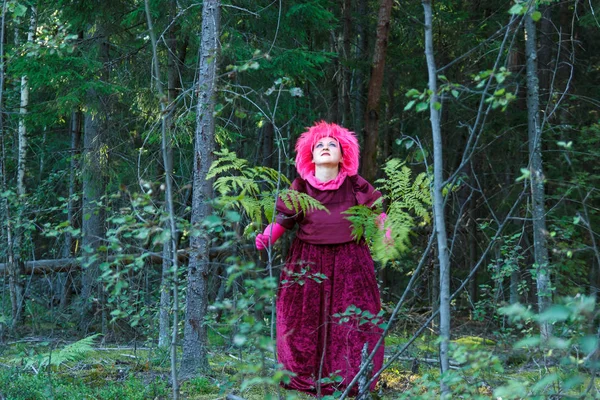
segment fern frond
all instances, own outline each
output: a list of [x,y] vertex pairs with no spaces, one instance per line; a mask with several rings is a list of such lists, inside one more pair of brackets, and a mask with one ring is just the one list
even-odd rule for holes
[[250,196],[243,196],[240,202],[242,207],[246,213],[252,221],[260,222],[262,218],[262,211],[260,202],[257,198]]
[[[346,213],[353,226],[353,236],[358,239],[364,237],[369,245],[373,258],[384,265],[389,261],[398,257],[410,249],[410,235],[412,230],[416,225],[415,217],[427,224],[431,222],[431,210],[430,179],[424,172],[411,179],[411,171],[401,160],[393,159],[386,163],[383,169],[386,178],[377,180],[378,189],[382,191],[389,204],[387,212],[387,217],[383,229],[377,225],[379,212],[364,206],[356,206],[349,209]],[[389,228],[391,232],[391,239],[386,238],[385,234]]]
[[325,211],[329,214],[328,209],[324,206],[317,200],[305,193],[299,192],[291,189],[282,190],[279,196],[287,208],[294,211],[296,213],[305,213],[310,211],[319,210]]
[[[270,222],[274,220],[274,216],[273,214],[275,207],[275,201],[273,196],[264,196],[259,200],[260,206],[260,207],[265,215],[266,221]],[[261,221],[256,221],[259,222]]]
[[35,367],[39,370],[50,365],[59,366],[65,363],[79,360],[85,357],[86,354],[94,350],[94,340],[101,334],[95,334],[65,346],[62,349],[23,358],[19,360],[26,368]]
[[275,190],[279,182],[279,187],[290,187],[291,183],[288,178],[283,175],[278,171],[272,168],[260,166],[254,168],[255,174],[252,178],[257,182],[264,183],[268,185],[271,190]]
[[220,151],[215,151],[215,155],[219,157],[211,164],[208,173],[206,177],[207,180],[212,178],[216,176],[232,170],[239,172],[243,171],[243,170],[247,163],[247,160],[238,158],[235,152],[231,152],[227,149],[224,149]]

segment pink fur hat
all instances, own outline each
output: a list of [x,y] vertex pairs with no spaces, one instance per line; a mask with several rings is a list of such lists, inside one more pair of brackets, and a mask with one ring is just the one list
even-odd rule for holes
[[334,123],[328,123],[322,120],[311,127],[299,137],[296,143],[296,168],[300,176],[304,179],[309,175],[314,174],[315,169],[312,152],[317,141],[325,137],[331,137],[337,140],[340,144],[343,158],[340,167],[340,172],[344,171],[348,176],[352,176],[358,173],[360,151],[358,141],[354,133]]

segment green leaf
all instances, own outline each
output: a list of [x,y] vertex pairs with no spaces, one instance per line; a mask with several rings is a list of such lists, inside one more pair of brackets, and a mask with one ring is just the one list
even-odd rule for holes
[[547,375],[546,375],[540,379],[534,386],[533,384],[532,390],[534,393],[539,391],[559,380],[560,378],[557,373],[552,373]]
[[532,336],[522,339],[514,344],[514,348],[520,348],[535,347],[539,345],[541,341],[540,337],[538,336]]
[[586,381],[580,374],[577,375],[573,376],[563,381],[561,387],[565,393],[566,392],[567,392],[571,390],[571,389],[581,385]]
[[536,11],[531,14],[531,16],[532,20],[536,22],[540,20],[542,16],[541,12],[540,11]]
[[408,111],[409,110],[413,107],[416,102],[416,100],[412,100],[405,106],[404,111]]
[[247,337],[246,336],[237,334],[236,336],[235,334],[233,341],[236,346],[241,346],[247,341]]
[[144,240],[147,239],[148,236],[150,232],[150,229],[148,228],[141,228],[135,236],[136,239]]
[[524,5],[522,4],[517,3],[510,8],[508,12],[510,14],[517,15],[522,15],[525,9]]
[[424,102],[421,102],[417,104],[416,109],[417,112],[421,112],[427,110],[428,106],[428,103]]
[[27,11],[27,7],[25,5],[21,4],[17,4],[13,12],[16,17],[24,17]]
[[553,305],[541,313],[537,317],[538,321],[543,322],[553,322],[564,321],[568,319],[571,315],[571,311],[566,307],[562,305]]
[[302,89],[298,87],[294,87],[289,90],[291,96],[294,97],[303,97],[304,95],[303,91]]
[[204,223],[205,224],[208,226],[212,226],[212,227],[220,225],[222,222],[221,218],[218,216],[213,214],[205,218]]
[[456,90],[452,90],[451,93],[455,98],[458,98],[459,94],[460,93]]
[[434,109],[438,111],[440,110],[442,106],[440,102],[435,102],[434,105]]
[[560,147],[562,147],[566,149],[571,149],[573,143],[572,141],[566,142],[562,141],[558,141],[557,144]]
[[526,179],[529,179],[531,175],[531,171],[529,169],[525,168],[521,168],[520,170],[522,175],[515,180],[517,182],[519,182]]
[[421,93],[417,90],[415,89],[411,89],[404,95],[407,97],[414,97],[419,95]]

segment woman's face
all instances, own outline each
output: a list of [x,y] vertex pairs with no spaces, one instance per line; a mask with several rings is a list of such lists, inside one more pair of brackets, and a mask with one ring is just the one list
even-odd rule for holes
[[325,137],[317,141],[313,149],[313,162],[317,165],[338,165],[342,160],[342,155],[340,146],[338,141],[334,138],[329,137]]

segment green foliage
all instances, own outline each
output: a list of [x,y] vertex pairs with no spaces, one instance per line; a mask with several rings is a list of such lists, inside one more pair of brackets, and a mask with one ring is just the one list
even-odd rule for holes
[[208,394],[215,394],[219,393],[219,388],[209,379],[205,377],[195,377],[184,383],[182,390],[184,392],[189,391],[189,395]]
[[[492,389],[489,384],[497,380],[499,376],[505,372],[499,357],[493,354],[491,350],[475,346],[451,343],[450,348],[450,358],[454,367],[441,376],[428,373],[413,381],[408,390],[401,393],[398,399],[437,399],[441,398],[448,399],[460,398],[481,400],[490,398]],[[440,380],[444,382],[450,390],[447,397],[440,397]]]
[[[410,233],[415,226],[430,223],[430,214],[431,198],[429,189],[430,185],[430,180],[426,173],[420,173],[411,181],[411,171],[401,160],[393,159],[386,163],[383,169],[385,178],[376,181],[388,202],[387,218],[382,226],[379,222],[378,217],[382,203],[377,203],[371,208],[361,205],[350,208],[346,213],[353,226],[353,235],[357,240],[363,237],[367,239],[370,246],[373,258],[385,264],[410,248]],[[388,228],[391,232],[391,239],[385,238]]]
[[320,210],[325,211],[329,213],[327,209],[319,202],[306,193],[302,193],[294,190],[286,189],[281,191],[280,198],[283,202],[285,206],[297,213],[303,213],[312,211],[316,210]]
[[103,377],[100,384],[86,384],[83,379],[77,379],[72,376],[50,375],[43,374],[33,375],[21,372],[14,369],[0,369],[0,396],[12,400],[40,400],[107,399],[140,400],[162,398],[168,398],[169,392],[166,380],[155,380],[150,383],[130,375],[120,382],[112,381]]
[[283,285],[290,283],[297,284],[301,286],[305,284],[307,279],[311,279],[317,283],[320,283],[327,279],[326,275],[322,273],[314,273],[310,271],[310,265],[306,262],[306,266],[302,266],[299,272],[288,271],[287,275],[290,279],[285,279],[280,282]]
[[[147,268],[153,251],[161,254],[164,242],[170,240],[170,230],[165,228],[167,217],[165,210],[154,200],[151,183],[143,183],[143,193],[131,193],[124,190],[110,197],[109,206],[117,203],[122,205],[118,211],[108,216],[107,221],[109,227],[107,231],[105,244],[98,248],[98,253],[89,255],[88,262],[99,262],[100,280],[107,294],[107,307],[112,318],[111,322],[126,321],[130,327],[148,329],[153,326],[152,322],[157,304],[148,301],[144,279],[159,279],[159,274],[152,268]],[[177,229],[185,236],[190,234],[189,222],[183,218],[176,218]],[[157,299],[159,294],[155,293]]]
[[281,189],[282,185],[290,186],[289,180],[275,169],[259,166],[249,167],[247,160],[238,158],[234,152],[225,149],[215,153],[219,158],[214,161],[207,176],[207,180],[216,177],[214,188],[220,195],[215,201],[226,209],[243,209],[253,223],[260,226],[264,214],[268,221],[272,221],[275,204],[275,198],[277,193],[287,207],[298,212],[305,212],[313,210],[327,210],[324,206],[308,195],[289,189]]
[[27,369],[32,368],[36,374],[48,366],[60,366],[65,363],[71,362],[83,359],[87,353],[93,351],[94,340],[101,335],[99,334],[95,334],[65,346],[61,349],[40,354],[33,354],[19,359],[15,359],[14,363],[22,364]]
[[596,371],[600,366],[597,355],[599,340],[595,323],[599,314],[595,298],[581,295],[565,297],[541,313],[535,313],[530,306],[515,304],[501,308],[500,313],[509,317],[518,329],[528,331],[527,327],[533,323],[550,323],[553,327],[552,336],[545,340],[537,334],[526,335],[513,344],[514,351],[530,356],[534,363],[553,366],[547,374],[540,376],[536,375],[529,378],[523,376],[512,378],[494,390],[494,395],[507,399],[564,397],[574,394],[581,394],[589,377],[585,370]]
[[339,324],[347,323],[351,321],[355,322],[359,326],[368,323],[373,325],[377,325],[379,328],[384,329],[387,327],[387,323],[383,321],[384,312],[382,309],[376,316],[367,310],[362,310],[354,305],[350,305],[344,312],[340,313],[336,313],[332,315],[335,319],[336,317]]
[[[269,324],[274,323],[271,319],[272,302],[277,288],[277,279],[272,276],[267,276],[252,263],[243,262],[236,258],[229,260],[231,264],[227,269],[228,278],[227,286],[237,294],[232,298],[213,304],[216,308],[222,311],[226,320],[226,326],[232,327],[231,333],[233,350],[239,351],[240,357],[233,362],[236,373],[231,376],[228,385],[243,392],[258,386],[276,388],[282,381],[289,382],[289,372],[280,370],[274,366],[269,359],[273,357],[274,347],[274,338],[270,336],[270,329]],[[209,325],[214,325],[217,321],[208,321]]]

